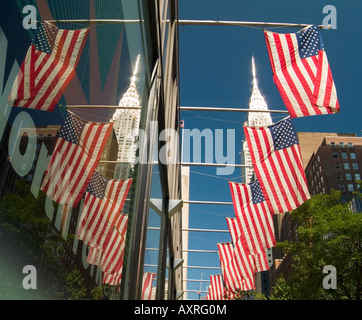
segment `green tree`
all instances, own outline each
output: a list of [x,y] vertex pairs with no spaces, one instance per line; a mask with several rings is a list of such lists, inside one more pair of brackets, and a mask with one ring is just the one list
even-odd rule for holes
[[84,300],[86,297],[87,292],[84,279],[81,276],[81,274],[79,270],[75,268],[69,273],[65,276],[66,283],[65,286],[65,294],[67,299],[70,300]]
[[[86,288],[84,280],[77,269],[67,272],[62,262],[65,256],[65,241],[56,229],[45,213],[45,194],[41,192],[36,199],[30,191],[30,186],[22,180],[16,181],[16,193],[7,192],[0,202],[0,241],[6,241],[8,247],[14,248],[11,253],[18,265],[25,265],[30,256],[32,263],[37,266],[39,282],[45,283],[42,289],[50,295],[60,299],[69,299],[73,300],[86,298]],[[10,288],[15,284],[8,280],[5,284]],[[4,264],[7,257],[1,257],[0,262]],[[0,278],[7,278],[4,274],[0,272]]]
[[[285,242],[278,245],[286,252],[293,255],[293,271],[287,280],[280,279],[270,295],[270,299],[314,299],[344,299],[359,300],[361,296],[362,264],[362,213],[353,214],[349,209],[348,204],[340,204],[340,193],[335,190],[329,195],[318,195],[313,197],[291,213],[292,219],[298,222],[297,241],[293,243]],[[337,289],[324,289],[322,284],[325,276],[322,269],[329,264],[336,268],[337,276]]]

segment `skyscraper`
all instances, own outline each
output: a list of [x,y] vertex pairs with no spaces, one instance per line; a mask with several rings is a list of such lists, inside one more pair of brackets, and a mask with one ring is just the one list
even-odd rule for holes
[[[258,86],[258,82],[256,76],[256,70],[255,66],[254,57],[252,57],[252,73],[253,77],[252,84],[252,92],[249,101],[249,110],[264,110],[267,112],[248,112],[247,121],[243,123],[245,126],[249,126],[262,127],[271,125],[273,122],[270,113],[266,111],[268,111],[268,107],[266,102]],[[252,162],[248,146],[246,141],[243,141],[242,158],[244,165],[248,165],[250,167],[242,167],[242,183],[249,183],[254,180],[254,171],[252,167]],[[263,272],[258,272],[255,278],[257,290],[259,292],[266,294],[270,291],[269,278],[269,274],[268,270]],[[269,267],[272,265],[273,261],[272,249],[266,249],[266,253],[268,260]]]
[[[249,102],[249,110],[263,110],[268,111],[268,107],[266,102],[258,87],[258,82],[256,76],[256,72],[254,60],[254,57],[252,57],[252,70],[253,78],[252,83],[253,87]],[[259,127],[268,126],[272,124],[272,120],[271,116],[269,112],[248,112],[247,121],[243,124],[246,126],[255,126]],[[252,165],[249,149],[246,141],[244,141],[242,153],[243,159],[245,165]],[[252,167],[245,167],[242,173],[242,177],[245,183],[250,183],[253,179],[253,171]]]
[[117,163],[114,176],[115,179],[128,179],[134,166],[137,148],[136,139],[139,133],[139,125],[141,109],[140,97],[139,96],[136,85],[136,77],[139,60],[139,55],[138,57],[135,68],[132,76],[130,85],[127,90],[123,95],[119,103],[120,108],[116,109],[111,120],[114,124],[114,130],[118,143]]

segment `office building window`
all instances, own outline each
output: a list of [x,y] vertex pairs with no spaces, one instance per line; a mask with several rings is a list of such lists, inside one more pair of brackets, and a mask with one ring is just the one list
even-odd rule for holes
[[350,153],[350,158],[352,159],[356,159],[356,154],[353,152]]
[[341,202],[344,203],[347,201],[346,196],[345,194],[341,194]]
[[361,179],[361,175],[359,173],[355,173],[354,176],[355,176],[355,180],[360,181]]
[[348,191],[353,192],[354,191],[354,187],[353,184],[348,184]]
[[346,173],[345,177],[346,175],[346,180],[348,181],[352,181],[352,174],[348,173]]
[[347,159],[347,152],[343,152],[341,153],[342,159]]
[[352,166],[353,170],[358,170],[359,168],[358,163],[352,163]]
[[350,167],[349,163],[345,162],[343,165],[343,166],[345,170],[349,170],[350,168]]

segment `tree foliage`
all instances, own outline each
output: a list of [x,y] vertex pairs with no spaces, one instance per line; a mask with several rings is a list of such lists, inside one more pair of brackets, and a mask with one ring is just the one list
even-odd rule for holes
[[[293,270],[288,279],[280,278],[270,295],[270,299],[339,299],[359,300],[361,296],[362,264],[362,213],[353,213],[349,210],[348,205],[340,203],[340,193],[335,191],[328,195],[317,195],[313,197],[291,213],[292,219],[298,222],[297,241],[292,243],[286,242],[278,244],[283,248],[285,253],[293,255]],[[337,289],[325,289],[322,284],[324,278],[328,275],[323,273],[323,268],[328,265],[335,266],[337,274]]]
[[[65,241],[45,214],[45,193],[39,193],[37,200],[30,191],[30,186],[23,181],[16,181],[16,193],[7,192],[0,203],[0,238],[3,242],[6,238],[6,241],[9,247],[14,248],[11,254],[19,265],[26,265],[29,259],[36,265],[38,271],[39,281],[43,281],[44,285],[42,288],[44,292],[55,298],[73,300],[85,299],[87,295],[85,282],[81,275],[79,270],[75,268],[69,273],[65,268],[63,262],[65,255]],[[9,283],[9,290],[11,290],[11,283]]]

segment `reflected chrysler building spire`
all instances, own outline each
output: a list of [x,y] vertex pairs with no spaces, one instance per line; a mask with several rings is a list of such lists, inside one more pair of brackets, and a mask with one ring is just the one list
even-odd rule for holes
[[116,165],[116,171],[114,177],[116,179],[128,179],[132,169],[133,169],[137,150],[136,139],[139,133],[139,127],[141,107],[140,99],[136,85],[136,77],[138,70],[140,56],[138,55],[135,67],[132,75],[130,84],[127,90],[120,99],[119,106],[113,115],[111,120],[114,124],[114,131],[116,135],[118,143],[118,150],[117,161],[122,163]]
[[[267,112],[248,112],[247,121],[243,124],[246,126],[251,126],[262,127],[271,125],[273,122],[270,113],[266,111],[268,111],[268,107],[266,102],[260,91],[258,86],[258,82],[256,76],[256,70],[255,66],[254,57],[252,57],[252,73],[253,77],[252,84],[252,92],[249,101],[249,110],[264,110]],[[245,165],[251,165],[252,163],[248,146],[246,140],[243,143],[243,159]],[[244,183],[250,183],[253,178],[253,171],[252,167],[246,167],[243,171]]]

